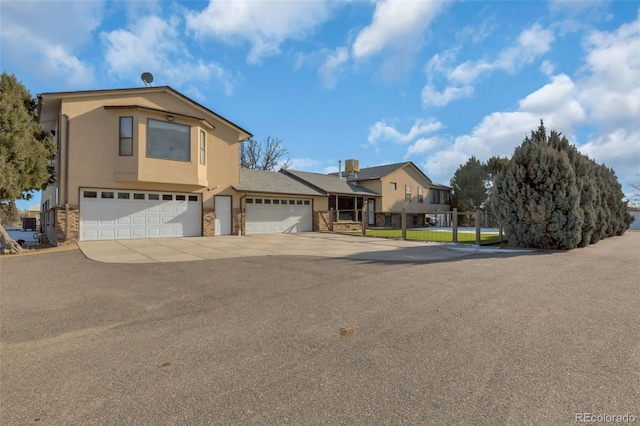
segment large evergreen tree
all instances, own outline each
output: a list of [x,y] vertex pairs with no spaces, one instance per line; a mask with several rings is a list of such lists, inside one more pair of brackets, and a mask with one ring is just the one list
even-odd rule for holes
[[595,179],[593,175],[593,168],[592,163],[588,157],[580,153],[576,147],[570,144],[566,137],[557,132],[552,130],[549,137],[548,144],[559,151],[567,153],[571,165],[574,170],[576,177],[576,182],[580,196],[580,207],[584,216],[579,246],[584,247],[591,243],[593,233],[595,229],[597,218],[596,202],[599,195],[598,187]]
[[[31,199],[31,191],[42,189],[48,184],[53,182],[53,168],[49,166],[49,161],[55,157],[56,149],[50,134],[43,129],[37,122],[36,103],[27,89],[19,82],[15,76],[3,72],[0,78],[0,203],[11,203],[18,199]],[[4,229],[0,226],[0,244],[5,248],[19,251],[19,247],[9,238]]]
[[474,211],[485,207],[489,192],[487,183],[489,179],[489,174],[486,166],[482,163],[473,155],[466,163],[458,168],[450,181],[450,185],[452,189],[452,206],[458,208],[459,211]]
[[576,176],[566,152],[556,150],[547,143],[546,131],[542,122],[537,131],[531,133],[531,137],[526,137],[521,146],[516,148],[507,168],[498,175],[492,194],[493,203],[498,219],[502,224],[511,244],[517,246],[550,249],[573,249],[580,243],[584,216],[580,208],[580,192],[577,185]]
[[511,243],[518,246],[545,248],[569,249],[598,242],[601,238],[622,235],[630,225],[632,218],[627,212],[621,187],[613,170],[598,164],[581,153],[558,132],[551,131],[548,139],[542,121],[539,128],[517,148],[506,169],[499,173],[494,183],[492,202],[499,219],[503,225]]

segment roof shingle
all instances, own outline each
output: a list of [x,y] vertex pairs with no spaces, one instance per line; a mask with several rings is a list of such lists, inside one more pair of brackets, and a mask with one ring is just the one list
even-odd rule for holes
[[318,196],[322,196],[326,195],[312,188],[285,174],[277,172],[240,168],[240,184],[235,186],[234,189],[240,192],[266,193],[279,194]]
[[301,181],[306,182],[311,185],[326,193],[334,194],[372,196],[380,196],[380,194],[358,185],[345,179],[341,179],[336,176],[309,172],[305,172],[293,170],[284,169],[280,171],[284,174],[287,174]]

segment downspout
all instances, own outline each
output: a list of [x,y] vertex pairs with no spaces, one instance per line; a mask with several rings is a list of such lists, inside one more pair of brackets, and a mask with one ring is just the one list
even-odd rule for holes
[[62,114],[65,121],[65,150],[64,191],[65,213],[65,241],[69,240],[69,214],[68,193],[69,187],[68,183],[69,175],[69,135],[70,121],[68,115]]

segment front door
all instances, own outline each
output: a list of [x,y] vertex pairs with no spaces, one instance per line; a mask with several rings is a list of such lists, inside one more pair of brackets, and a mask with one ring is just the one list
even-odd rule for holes
[[375,224],[375,200],[371,199],[369,199],[367,203],[368,221],[368,225],[370,226],[374,226]]
[[231,196],[214,196],[215,220],[215,235],[231,235]]

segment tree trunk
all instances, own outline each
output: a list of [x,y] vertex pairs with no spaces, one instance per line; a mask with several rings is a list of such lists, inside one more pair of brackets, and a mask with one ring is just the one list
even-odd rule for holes
[[0,226],[0,248],[7,251],[12,252],[19,254],[23,251],[22,247],[15,241],[10,237],[4,227],[5,226]]

